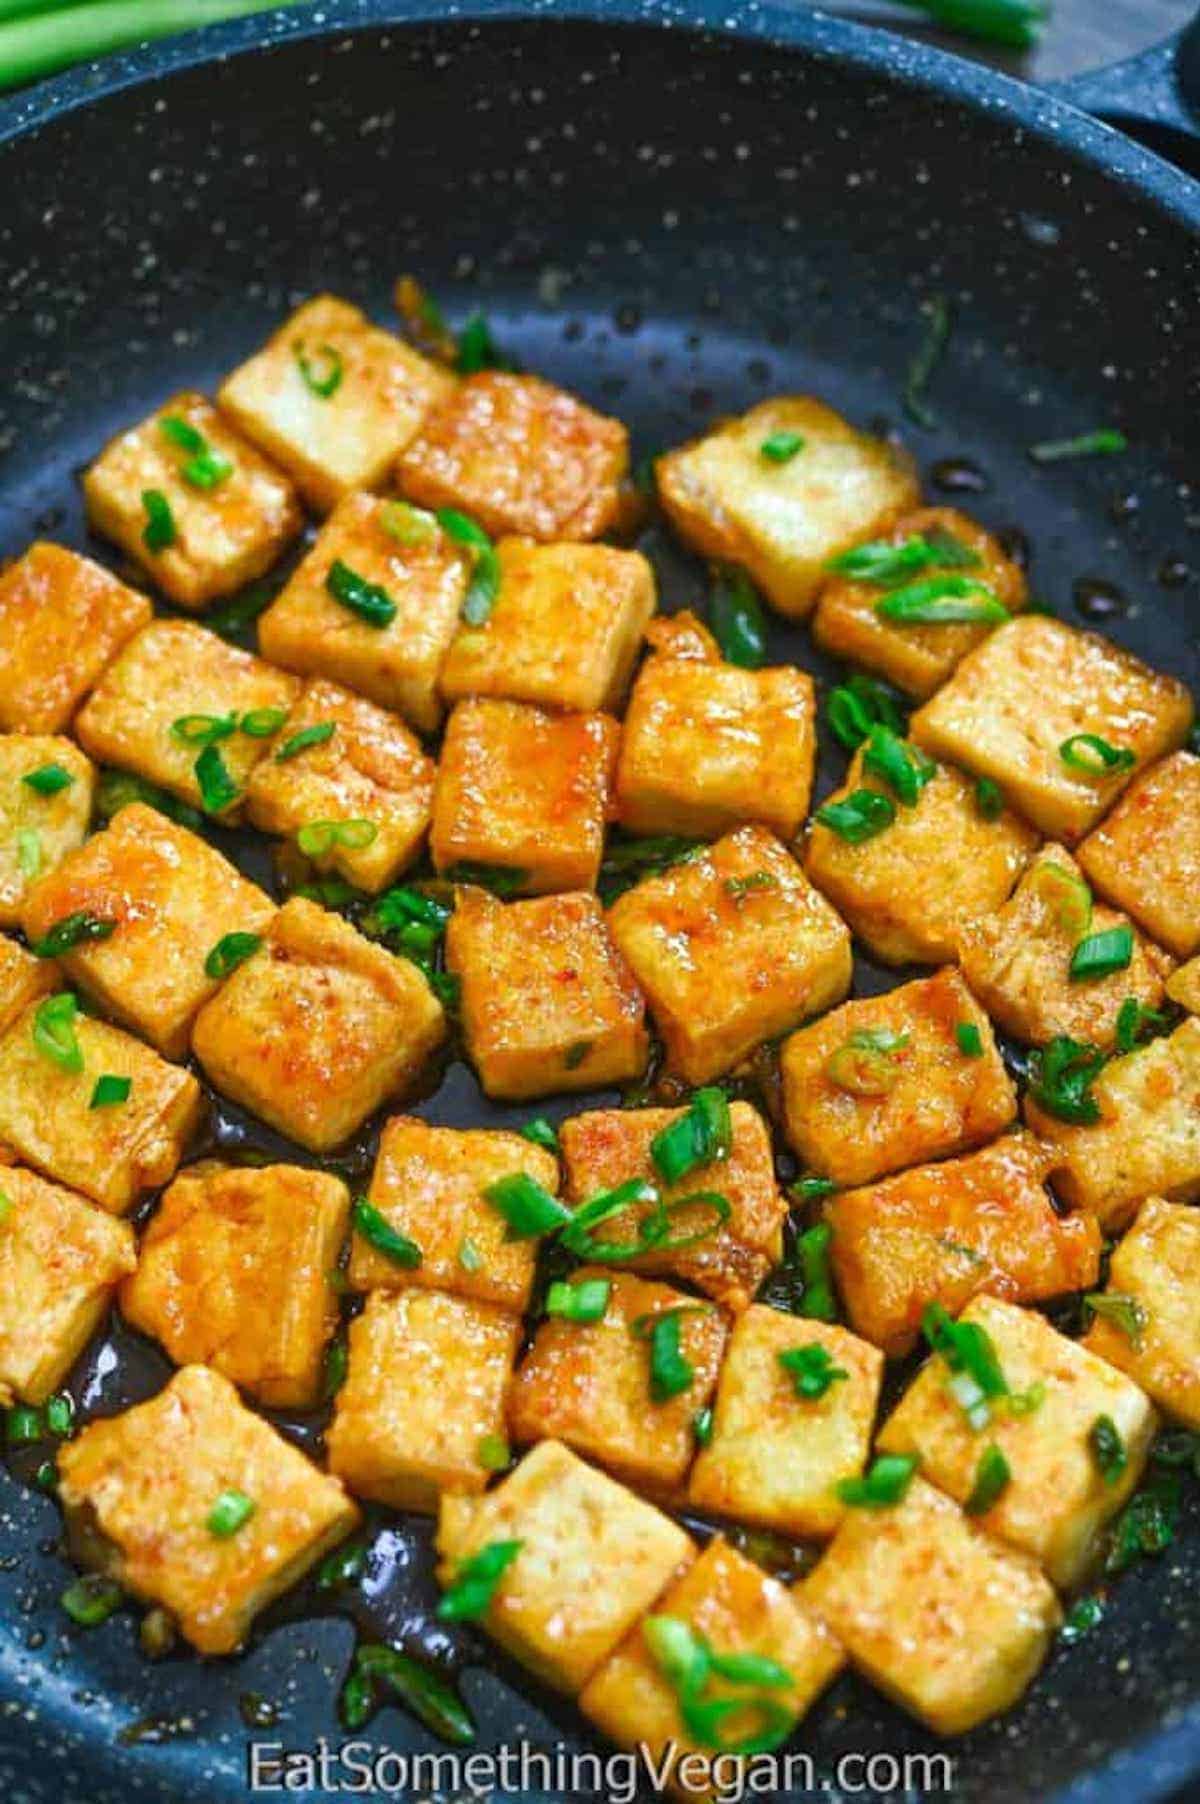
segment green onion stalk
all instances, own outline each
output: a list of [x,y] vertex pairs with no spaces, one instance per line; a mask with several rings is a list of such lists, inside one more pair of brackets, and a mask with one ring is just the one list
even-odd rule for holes
[[[75,4],[62,4],[60,0],[0,0],[0,91],[45,77],[76,63],[88,61],[136,45],[269,8],[260,0],[80,0]],[[294,4],[297,0],[280,0],[280,4]]]

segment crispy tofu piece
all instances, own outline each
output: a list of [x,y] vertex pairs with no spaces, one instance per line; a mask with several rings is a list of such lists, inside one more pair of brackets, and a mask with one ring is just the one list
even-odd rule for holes
[[624,699],[646,628],[657,605],[653,568],[640,552],[599,545],[539,544],[530,539],[507,538],[496,547],[501,576],[492,612],[480,626],[463,625],[449,650],[441,674],[441,690],[450,703],[473,695],[488,695],[561,709],[615,711]]
[[408,1268],[388,1258],[357,1232],[352,1239],[348,1278],[353,1290],[429,1288],[519,1313],[527,1309],[533,1284],[538,1241],[508,1239],[506,1220],[483,1193],[502,1177],[525,1172],[553,1195],[559,1188],[558,1160],[517,1133],[487,1130],[466,1130],[435,1126],[403,1114],[390,1119],[384,1127],[367,1198],[392,1228],[421,1248],[421,1264]]
[[1098,890],[1177,956],[1185,960],[1200,950],[1200,756],[1181,750],[1137,777],[1112,811],[1079,847],[1079,862]]
[[[779,613],[799,618],[809,614],[824,580],[827,561],[859,541],[875,536],[919,500],[919,481],[911,457],[884,441],[860,432],[820,401],[805,397],[774,397],[657,460],[658,497],[683,540],[704,556],[743,565]],[[762,445],[778,434],[797,434],[803,442],[798,452],[782,463],[763,454]]]
[[442,873],[462,864],[497,865],[522,874],[514,889],[527,895],[596,888],[620,732],[619,722],[600,712],[555,715],[530,706],[500,699],[481,698],[457,703],[448,722],[439,764],[430,842],[434,865]]
[[370,942],[346,921],[303,898],[293,898],[272,918],[260,949],[240,965],[196,1018],[192,1048],[217,1089],[314,1153],[327,1151],[343,1142],[379,1105],[413,1083],[445,1036],[444,1011],[416,966]]
[[1070,1125],[1049,1114],[1028,1095],[1023,1108],[1028,1125],[1049,1145],[1054,1186],[1070,1207],[1092,1210],[1105,1230],[1123,1227],[1142,1198],[1153,1194],[1181,1203],[1200,1196],[1200,1019],[1189,1017],[1168,1037],[1159,1038],[1106,1065],[1090,1088],[1101,1116],[1093,1125]]
[[1015,1704],[1040,1668],[1062,1616],[1054,1590],[1031,1558],[1001,1545],[969,1521],[957,1504],[918,1477],[896,1507],[851,1509],[820,1564],[798,1589],[805,1603],[823,1617],[856,1666],[880,1690],[940,1736],[961,1734]]
[[519,1538],[522,1548],[505,1572],[482,1622],[495,1641],[553,1689],[575,1696],[636,1622],[695,1556],[696,1547],[681,1527],[618,1482],[583,1462],[559,1442],[545,1441],[534,1448],[500,1484],[484,1496],[442,1495],[437,1536],[439,1582],[450,1585],[461,1566],[491,1543]]
[[38,541],[0,573],[0,729],[45,735],[64,732],[80,703],[128,638],[151,619],[151,602],[91,560],[50,542]]
[[160,1341],[176,1365],[209,1364],[267,1407],[309,1409],[320,1403],[324,1352],[339,1320],[338,1293],[333,1281],[349,1217],[350,1193],[340,1177],[282,1163],[253,1169],[206,1161],[182,1171],[168,1189],[142,1237],[136,1273],[123,1284],[119,1303],[128,1322]]
[[[878,996],[849,1002],[788,1038],[781,1051],[785,1131],[790,1144],[809,1169],[842,1185],[861,1185],[910,1165],[968,1151],[993,1138],[1016,1118],[1017,1101],[987,1019],[956,970],[948,968]],[[856,1036],[896,1036],[895,1050],[856,1048]],[[972,1029],[982,1050],[976,1056],[959,1044],[960,1029],[969,1040]]]
[[[76,719],[76,732],[84,748],[98,761],[131,770],[198,808],[204,805],[195,765],[208,748],[183,740],[172,731],[173,723],[189,716],[238,716],[265,709],[289,711],[300,687],[296,679],[193,622],[158,618],[134,636],[107,671]],[[273,741],[238,731],[218,741],[215,749],[240,793],[254,765],[271,750]],[[226,819],[238,819],[240,800],[221,812]]]
[[[95,772],[91,763],[68,738],[46,735],[0,734],[0,927],[19,925],[30,889],[82,843],[90,823],[95,787]],[[69,785],[51,794],[41,793],[24,779],[48,765],[56,765],[72,778]]]
[[1107,1291],[1115,1298],[1132,1299],[1137,1320],[1132,1334],[1108,1314],[1095,1314],[1082,1346],[1130,1375],[1171,1418],[1200,1433],[1200,1279],[1200,1210],[1151,1196],[1142,1204],[1132,1225],[1111,1255]]
[[700,1084],[731,1069],[759,1042],[774,1038],[842,999],[849,987],[851,972],[850,936],[844,924],[780,842],[762,826],[748,826],[726,836],[707,851],[643,881],[617,898],[609,914],[613,936],[645,992],[667,1050],[669,1064],[691,1084]]
[[856,845],[813,818],[804,861],[807,873],[875,956],[887,964],[954,962],[962,922],[1000,908],[1038,844],[1037,835],[1009,810],[994,819],[985,818],[975,800],[975,785],[960,772],[943,764],[923,787],[914,808],[896,801],[884,780],[865,768],[861,750],[851,762],[846,784],[828,800],[839,803],[859,789],[883,794],[895,802],[895,819],[876,835]]
[[[1041,1385],[1043,1397],[1036,1409],[1020,1415],[996,1406],[986,1427],[977,1432],[949,1390],[950,1370],[939,1354],[929,1358],[880,1432],[877,1445],[884,1452],[918,1455],[923,1476],[964,1506],[972,1494],[983,1448],[994,1444],[1006,1458],[1012,1477],[993,1505],[977,1518],[982,1527],[1037,1560],[1060,1590],[1081,1583],[1093,1563],[1106,1526],[1136,1489],[1157,1425],[1156,1413],[1139,1387],[1098,1357],[1058,1333],[1041,1315],[989,1297],[976,1297],[959,1318],[980,1327],[989,1338],[1010,1389],[1018,1394]],[[1128,1463],[1114,1483],[1107,1482],[1089,1447],[1089,1433],[1101,1415],[1115,1423]]]
[[[416,533],[389,531],[395,504],[354,492],[342,500],[279,595],[258,621],[261,654],[288,670],[333,680],[402,715],[418,732],[431,733],[441,724],[442,708],[437,686],[441,664],[455,633],[468,580],[468,565],[459,546],[431,519]],[[331,594],[326,582],[339,562],[369,585],[382,589],[395,608],[393,619],[382,625],[362,617]]]
[[1072,979],[1071,960],[1081,938],[1129,924],[1124,915],[1100,905],[1093,906],[1085,935],[1073,911],[1088,887],[1077,864],[1063,845],[1047,844],[1026,870],[1009,902],[993,915],[964,920],[958,952],[966,980],[1001,1028],[1019,1040],[1039,1045],[1061,1034],[1106,1047],[1114,1043],[1120,1009],[1129,996],[1151,1010],[1159,1006],[1173,961],[1133,928],[1133,954],[1129,966],[1101,978]]
[[1015,1302],[1041,1301],[1095,1284],[1099,1269],[1100,1237],[1095,1219],[1087,1214],[1059,1218],[1043,1185],[1053,1157],[1028,1133],[1000,1137],[990,1146],[968,1157],[918,1167],[869,1186],[842,1192],[828,1200],[825,1213],[833,1229],[831,1256],[836,1282],[853,1327],[892,1357],[901,1357],[915,1346],[924,1306],[937,1300],[953,1314],[981,1292]]
[[25,902],[21,924],[32,942],[43,938],[59,923],[79,911],[116,925],[109,938],[83,941],[60,957],[61,967],[110,1014],[148,1040],[168,1059],[186,1059],[194,1015],[220,985],[204,971],[207,956],[229,932],[262,933],[276,911],[274,902],[205,841],[149,806],[135,802],[118,811],[107,828],[95,834],[32,888]]
[[354,1494],[397,1508],[435,1514],[441,1493],[482,1493],[494,1469],[496,1450],[505,1446],[505,1403],[521,1333],[520,1320],[494,1305],[416,1288],[395,1295],[375,1291],[350,1328],[348,1376],[338,1392],[327,1442],[330,1468]]
[[[1046,616],[1030,614],[1001,626],[962,661],[951,678],[911,719],[912,737],[930,752],[998,783],[1010,803],[1047,835],[1073,846],[1096,824],[1128,782],[1133,772],[1181,745],[1194,715],[1189,691],[1176,679],[1154,672],[1122,647]],[[1097,735],[1115,749],[1134,755],[1135,767],[1092,775],[1074,769],[1062,759],[1061,745],[1080,734]]]
[[539,377],[491,370],[467,376],[443,397],[397,460],[396,476],[399,489],[409,499],[428,508],[452,507],[469,515],[492,537],[513,533],[544,541],[597,539],[617,522],[629,460],[628,436],[623,423],[595,412],[570,394]]
[[9,938],[0,934],[0,1034],[31,1003],[61,987],[61,974],[55,961],[37,958]]
[[4,1203],[0,1229],[0,1404],[7,1407],[16,1400],[38,1406],[60,1385],[101,1319],[120,1279],[135,1268],[136,1254],[132,1230],[67,1189],[48,1182],[28,1171],[16,1168],[0,1171],[0,1195]]
[[[560,1440],[626,1482],[652,1494],[671,1495],[680,1491],[696,1448],[694,1419],[712,1401],[728,1331],[722,1314],[714,1305],[702,1304],[666,1284],[645,1280],[625,1271],[594,1266],[572,1273],[572,1283],[604,1278],[611,1286],[604,1317],[590,1324],[549,1316],[538,1325],[533,1343],[517,1373],[510,1396],[508,1420],[513,1439],[520,1446],[547,1439]],[[656,1398],[651,1383],[651,1336],[653,1319],[677,1313],[680,1349],[693,1374],[690,1386],[666,1400]]]
[[[199,1083],[189,1072],[165,1061],[126,1032],[80,1013],[72,1025],[82,1059],[82,1071],[68,1070],[40,1050],[35,1033],[39,1003],[33,1003],[17,1016],[0,1040],[0,1141],[15,1149],[17,1156],[55,1181],[81,1191],[111,1213],[125,1214],[143,1191],[165,1184],[173,1176],[204,1107]],[[91,1101],[98,1077],[128,1077],[131,1087],[126,1101],[92,1108]]]
[[[737,1100],[730,1105],[732,1136],[728,1158],[695,1168],[674,1186],[666,1185],[651,1156],[652,1140],[686,1110],[666,1108],[595,1110],[570,1118],[560,1125],[560,1139],[567,1193],[573,1206],[637,1178],[654,1184],[667,1207],[699,1192],[718,1192],[730,1204],[730,1216],[713,1232],[689,1247],[640,1255],[622,1265],[638,1272],[680,1278],[735,1313],[747,1307],[770,1269],[782,1259],[782,1223],[788,1208],[777,1184],[769,1130],[761,1115],[747,1103]],[[598,1238],[630,1242],[649,1206],[634,1205],[595,1229]]]
[[318,512],[329,512],[350,490],[382,488],[396,457],[416,434],[432,407],[454,391],[454,377],[395,336],[377,327],[356,307],[325,293],[303,304],[277,330],[262,349],[225,379],[217,395],[219,406],[238,428],[291,476],[306,501]]
[[1166,990],[1168,997],[1193,1014],[1200,1014],[1200,955],[1175,970],[1167,981]]
[[461,979],[461,1015],[468,1053],[487,1095],[514,1101],[560,1091],[590,1090],[632,1079],[644,1071],[649,1051],[643,997],[610,935],[601,906],[593,895],[576,892],[502,904],[482,889],[462,888],[445,939],[447,968]]
[[[917,700],[927,699],[951,674],[964,655],[992,630],[986,623],[906,624],[890,621],[875,610],[890,587],[834,574],[822,590],[812,626],[815,641],[834,656],[876,673]],[[960,548],[952,565],[930,564],[912,580],[922,580],[950,569],[986,586],[1009,613],[1019,613],[1029,600],[1025,573],[1005,552],[996,538],[974,521],[954,508],[932,507],[905,514],[880,536],[883,544],[899,546],[914,536],[955,541]]]
[[377,831],[366,847],[333,846],[329,852],[311,860],[322,871],[335,871],[358,888],[374,894],[388,886],[420,853],[430,821],[436,766],[400,719],[334,683],[317,679],[308,681],[280,739],[280,750],[297,734],[333,723],[333,736],[280,761],[278,753],[259,762],[247,784],[246,809],[250,823],[264,831],[293,837],[306,822],[367,820]]
[[[169,1611],[187,1640],[203,1655],[232,1654],[244,1640],[256,1614],[293,1584],[356,1526],[360,1515],[338,1480],[323,1473],[270,1425],[242,1404],[231,1382],[205,1366],[185,1366],[155,1397],[114,1417],[93,1421],[59,1451],[60,1496],[76,1558],[107,1573],[136,1597]],[[216,1503],[231,1491],[251,1501],[254,1511],[233,1534],[215,1534],[208,1524]]]
[[[88,522],[143,568],[158,587],[179,606],[196,612],[264,574],[302,530],[303,516],[292,481],[270,463],[201,395],[190,391],[176,394],[147,420],[113,438],[82,478]],[[174,420],[199,435],[213,454],[230,465],[227,474],[214,483],[188,480],[193,453],[174,444],[163,423]],[[157,548],[146,497],[153,493],[167,506],[173,535],[167,545]]]

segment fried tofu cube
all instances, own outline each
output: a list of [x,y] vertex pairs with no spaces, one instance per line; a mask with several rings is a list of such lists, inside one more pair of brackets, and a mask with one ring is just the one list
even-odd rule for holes
[[[947,679],[964,656],[992,629],[979,623],[907,624],[890,620],[876,610],[893,581],[880,584],[835,573],[822,590],[813,622],[814,640],[829,653],[878,674],[916,700],[926,700]],[[1029,597],[1023,569],[1007,555],[996,538],[976,522],[953,508],[933,507],[906,514],[881,536],[883,545],[898,546],[919,537],[935,547],[945,543],[950,556],[942,565],[934,558],[911,580],[920,580],[949,571],[985,586],[1011,615],[1023,610]]]
[[1187,959],[1200,950],[1200,756],[1181,750],[1157,764],[1136,779],[1110,813],[1079,847],[1079,863],[1096,888],[1179,958]]
[[1100,1238],[1095,1218],[1086,1214],[1059,1218],[1043,1185],[1052,1157],[1031,1135],[1019,1133],[1001,1137],[990,1146],[967,1157],[921,1166],[871,1185],[841,1192],[826,1203],[826,1217],[832,1227],[831,1259],[836,1282],[853,1327],[892,1357],[902,1357],[915,1345],[925,1305],[937,1301],[954,1313],[981,1292],[1016,1302],[1039,1302],[1095,1284],[1099,1269]]
[[805,1603],[823,1617],[856,1666],[880,1690],[940,1736],[962,1734],[1015,1704],[1041,1667],[1062,1617],[1054,1590],[1033,1559],[1001,1545],[969,1521],[957,1504],[918,1477],[896,1507],[851,1509],[822,1561],[799,1589]]
[[1200,1210],[1151,1196],[1142,1204],[1132,1225],[1115,1249],[1110,1263],[1107,1293],[1116,1313],[1096,1312],[1082,1345],[1130,1375],[1172,1419],[1200,1433],[1200,1248]]
[[31,942],[42,940],[59,923],[80,912],[116,925],[107,939],[84,940],[60,956],[61,967],[109,1013],[147,1039],[168,1059],[186,1059],[194,1015],[220,984],[205,971],[206,958],[228,932],[262,933],[275,912],[275,904],[204,840],[151,807],[136,802],[125,807],[28,893],[21,922]]
[[[1176,749],[1184,741],[1193,717],[1192,699],[1183,683],[1150,669],[1122,647],[1046,616],[1030,614],[1001,626],[963,660],[947,683],[911,718],[912,737],[928,751],[998,783],[1009,802],[1046,835],[1074,846],[1106,812],[1137,769]],[[1107,766],[1081,742],[1069,751],[1098,769],[1078,769],[1063,756],[1062,747],[1084,735],[1095,736],[1132,762]]]
[[[443,711],[437,685],[442,662],[457,629],[468,580],[468,565],[459,546],[429,516],[406,524],[393,503],[355,492],[342,500],[279,595],[258,621],[258,639],[263,656],[286,669],[335,681],[404,717],[418,732],[431,733],[440,725]],[[381,589],[396,611],[388,622],[365,618],[338,599],[327,584],[339,564],[373,588]]]
[[757,1044],[777,1036],[842,999],[850,986],[851,938],[844,924],[782,844],[762,826],[748,826],[726,836],[707,851],[643,881],[617,898],[609,914],[613,936],[647,996],[673,1068],[692,1084],[701,1084],[731,1069]]
[[497,1451],[505,1449],[505,1403],[521,1333],[521,1321],[504,1309],[436,1291],[413,1289],[396,1294],[374,1291],[349,1330],[349,1372],[337,1395],[327,1442],[330,1468],[354,1494],[397,1508],[435,1514],[442,1492],[482,1493],[495,1467]]
[[1166,992],[1169,998],[1193,1014],[1200,1014],[1200,955],[1174,971],[1166,983]]
[[[1139,1386],[1078,1344],[1058,1333],[1042,1316],[991,1297],[977,1297],[959,1319],[977,1326],[988,1336],[1010,1390],[1016,1395],[1040,1386],[1038,1408],[1023,1414],[996,1408],[985,1428],[977,1432],[948,1388],[950,1370],[940,1354],[929,1358],[878,1435],[882,1452],[918,1455],[923,1476],[965,1507],[973,1491],[984,1446],[998,1447],[1012,1475],[996,1501],[977,1518],[983,1528],[1037,1560],[1060,1590],[1077,1586],[1092,1565],[1105,1528],[1137,1487],[1157,1424],[1156,1414]],[[1100,1469],[1088,1439],[1100,1417],[1112,1420],[1125,1451],[1126,1465],[1112,1483]]]
[[[878,534],[919,501],[918,478],[911,458],[885,441],[860,432],[822,402],[806,397],[773,398],[657,460],[658,495],[670,520],[686,543],[702,555],[743,566],[779,613],[799,618],[809,614],[823,582],[828,561],[854,544]],[[778,462],[763,450],[766,443],[795,436],[802,441],[794,454]]]
[[329,681],[308,681],[281,737],[280,751],[286,751],[297,735],[332,725],[332,735],[281,759],[279,752],[259,763],[247,784],[246,811],[251,823],[265,832],[293,836],[308,823],[366,821],[376,830],[366,846],[347,846],[335,841],[328,852],[311,855],[318,870],[334,871],[358,888],[373,894],[387,887],[419,855],[429,826],[434,790],[435,766],[409,729],[395,716]]
[[[43,1003],[32,1004],[16,1017],[0,1040],[0,1142],[13,1148],[18,1157],[57,1182],[79,1190],[113,1214],[125,1214],[143,1191],[165,1184],[172,1177],[201,1116],[203,1104],[199,1083],[189,1072],[165,1061],[124,1031],[80,1013],[70,1025],[80,1060],[69,1068],[41,1049],[46,1036],[37,1014]],[[97,1082],[101,1076],[129,1079],[129,1092],[124,1101],[92,1106]]]
[[[989,820],[977,805],[974,783],[950,766],[940,766],[921,789],[915,807],[894,801],[895,817],[881,832],[854,844],[814,817],[804,860],[806,872],[877,959],[892,965],[954,963],[963,922],[1001,907],[1038,844],[1037,835],[1009,810]],[[887,783],[864,766],[862,750],[853,759],[845,785],[828,800],[837,804],[864,789],[894,799]]]
[[[232,1383],[208,1367],[186,1366],[155,1397],[114,1417],[93,1421],[59,1451],[60,1496],[75,1557],[109,1575],[134,1596],[166,1610],[195,1649],[205,1655],[230,1654],[242,1644],[258,1611],[297,1581],[356,1526],[360,1515],[338,1480],[326,1475],[269,1424],[242,1404]],[[209,1525],[221,1518],[216,1506],[232,1500],[254,1506],[235,1533]]]
[[0,573],[0,729],[45,735],[64,732],[80,703],[129,637],[151,619],[151,602],[91,560],[52,543],[39,541]]
[[320,1402],[325,1348],[339,1321],[339,1301],[334,1279],[349,1217],[350,1199],[346,1183],[331,1174],[282,1164],[251,1168],[205,1161],[182,1172],[169,1187],[142,1238],[135,1275],[125,1281],[120,1294],[121,1310],[130,1323],[158,1340],[177,1365],[209,1364],[269,1408],[310,1410]]
[[[646,1280],[620,1270],[586,1266],[572,1275],[572,1284],[604,1278],[611,1288],[603,1317],[587,1324],[555,1316],[543,1319],[517,1373],[509,1399],[509,1425],[514,1441],[519,1445],[557,1439],[637,1488],[664,1496],[679,1492],[696,1449],[694,1419],[712,1400],[728,1331],[721,1312],[667,1285]],[[681,1354],[693,1374],[687,1387],[664,1399],[656,1394],[652,1380],[652,1338],[656,1319],[676,1317]]]
[[77,716],[75,727],[82,746],[98,761],[131,770],[197,808],[206,806],[196,765],[214,750],[238,793],[232,802],[214,810],[230,820],[239,818],[241,794],[251,770],[271,749],[272,739],[237,730],[208,747],[172,730],[177,722],[200,716],[219,721],[265,710],[288,712],[300,687],[296,679],[193,622],[157,618],[126,645]]
[[489,1097],[517,1100],[560,1091],[590,1090],[636,1078],[645,1069],[649,1048],[642,995],[609,933],[603,912],[594,895],[576,892],[502,904],[484,890],[461,888],[445,941],[447,968],[461,980],[461,1014],[468,1054]]
[[[89,828],[95,789],[95,772],[91,763],[69,739],[54,735],[0,734],[0,927],[19,925],[30,890],[45,873],[53,872],[65,857],[81,844]],[[47,794],[26,779],[53,766],[70,777],[68,784]]]
[[1069,1124],[1048,1113],[1028,1094],[1023,1108],[1028,1125],[1049,1146],[1054,1187],[1071,1208],[1092,1210],[1106,1231],[1125,1225],[1139,1201],[1152,1194],[1183,1203],[1200,1196],[1200,1019],[1189,1017],[1168,1037],[1158,1038],[1109,1063],[1094,1081],[1090,1092],[1100,1112],[1093,1125]]
[[1124,915],[1099,905],[1091,906],[1087,884],[1072,855],[1061,845],[1047,844],[1025,871],[1010,901],[993,915],[964,920],[959,945],[960,962],[967,981],[1000,1027],[1018,1040],[1039,1045],[1061,1034],[1108,1048],[1114,1043],[1121,1007],[1129,996],[1148,1009],[1156,1009],[1162,1001],[1172,959],[1131,927],[1133,945],[1130,965],[1100,977],[1076,979],[1070,974],[1074,952],[1084,937],[1129,925]]
[[61,986],[61,975],[55,961],[37,958],[9,938],[0,935],[0,1034],[31,1003]]
[[441,689],[448,702],[485,694],[559,709],[616,711],[625,697],[646,628],[656,607],[655,576],[642,553],[603,545],[539,544],[529,539],[508,538],[498,544],[499,587],[491,613],[481,625],[463,624],[450,648],[441,673]]
[[261,948],[238,967],[195,1019],[192,1048],[217,1089],[305,1148],[322,1153],[342,1143],[385,1100],[400,1093],[418,1078],[446,1033],[444,1012],[417,967],[367,940],[345,920],[298,896],[283,906],[268,925]]
[[444,873],[464,864],[506,868],[514,893],[537,894],[596,888],[621,726],[614,718],[600,712],[559,714],[501,699],[480,698],[457,703],[448,722],[439,764],[430,841],[435,868]]
[[482,1623],[495,1640],[543,1682],[574,1696],[696,1553],[694,1543],[674,1521],[610,1477],[586,1464],[560,1443],[546,1440],[529,1452],[511,1474],[485,1496],[442,1495],[437,1536],[439,1582],[449,1586],[466,1562],[493,1542],[520,1539],[522,1548],[503,1575]]
[[397,487],[409,499],[428,508],[452,507],[472,517],[491,537],[514,534],[545,541],[596,539],[617,522],[629,463],[628,435],[623,423],[595,412],[572,395],[537,376],[487,370],[465,377],[439,401],[399,458],[396,470]]
[[465,1130],[433,1126],[412,1116],[395,1116],[385,1124],[367,1198],[393,1230],[418,1245],[422,1258],[417,1266],[400,1265],[375,1248],[360,1232],[353,1235],[348,1275],[351,1288],[362,1291],[424,1287],[521,1313],[528,1307],[535,1274],[537,1240],[508,1238],[506,1220],[484,1195],[488,1187],[505,1177],[525,1172],[552,1195],[559,1189],[558,1163],[553,1155],[517,1134],[488,1130]]
[[7,1407],[16,1401],[39,1406],[62,1382],[102,1318],[119,1281],[135,1268],[136,1255],[133,1231],[72,1192],[17,1167],[0,1173],[0,1404]]
[[144,569],[158,587],[179,606],[196,612],[264,574],[302,530],[303,516],[293,484],[228,423],[202,394],[179,392],[146,421],[116,436],[84,474],[83,489],[89,523]]
[[307,503],[318,512],[328,512],[351,490],[382,488],[397,455],[417,433],[432,407],[454,391],[454,378],[397,337],[375,326],[359,309],[327,293],[305,303],[290,316],[261,349],[223,381],[217,397],[221,410],[293,479]]

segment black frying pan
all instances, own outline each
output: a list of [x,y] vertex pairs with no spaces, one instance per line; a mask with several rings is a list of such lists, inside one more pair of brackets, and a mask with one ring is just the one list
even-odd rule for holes
[[[1066,104],[944,55],[838,22],[743,4],[471,4],[441,19],[436,4],[335,0],[324,8],[246,21],[73,75],[0,108],[0,554],[16,553],[38,531],[85,543],[74,473],[109,434],[185,382],[210,387],[303,295],[328,285],[386,314],[393,275],[418,270],[457,318],[481,303],[512,352],[629,420],[644,454],[774,390],[815,390],[859,420],[902,424],[936,492],[957,493],[992,526],[1021,527],[1033,548],[1036,589],[1069,618],[1094,618],[1148,659],[1196,683],[1200,667],[1200,187]],[[127,1614],[86,1635],[68,1629],[54,1602],[65,1578],[51,1503],[0,1477],[0,1783],[12,1801],[242,1798],[247,1719],[280,1716],[256,1735],[301,1746],[338,1732],[331,1701],[353,1643],[349,1620],[275,1617],[240,1662],[144,1664]],[[1200,1776],[1200,1514],[1193,1503],[1176,1550],[1121,1581],[1101,1630],[1055,1656],[1018,1711],[956,1744],[958,1797],[984,1804],[1055,1797],[1096,1804],[1180,1795]],[[523,1733],[538,1745],[589,1745],[575,1716],[471,1642],[444,1646],[429,1629],[428,1529],[400,1520],[382,1530],[357,1609],[372,1627],[468,1662],[465,1684],[485,1749]],[[934,1744],[863,1685],[847,1676],[808,1720],[800,1739],[823,1771],[844,1750],[920,1751]],[[1092,87],[1091,100],[1147,121],[1159,147],[1186,156],[1189,118],[1161,52]],[[953,300],[958,325],[931,395],[941,423],[929,431],[902,422],[897,396],[922,335],[921,301],[938,292]],[[75,1394],[102,1411],[158,1387],[166,1362],[125,1333],[116,1374],[105,1338],[80,1363]],[[1120,460],[1034,468],[1027,445],[1116,422],[1133,446]],[[497,1119],[459,1066],[427,1111],[450,1123]],[[700,594],[701,569],[652,532],[669,607]],[[369,1732],[399,1749],[435,1749],[426,1732],[392,1709]],[[773,651],[829,675],[801,633],[779,630]],[[243,1124],[220,1112],[226,1143]],[[860,988],[886,981],[864,965]]]

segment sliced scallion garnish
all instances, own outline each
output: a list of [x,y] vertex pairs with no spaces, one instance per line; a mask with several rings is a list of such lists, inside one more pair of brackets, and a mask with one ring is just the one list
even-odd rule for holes
[[381,629],[391,624],[397,613],[397,605],[385,588],[366,579],[340,559],[335,559],[326,575],[325,588],[334,600],[371,626]]
[[365,1198],[360,1197],[353,1203],[353,1227],[376,1250],[394,1264],[407,1269],[414,1269],[422,1263],[421,1248],[407,1236],[394,1229],[379,1209]]
[[827,802],[815,812],[815,820],[849,844],[861,844],[880,834],[896,820],[896,808],[890,798],[876,791],[860,788],[840,800]]

